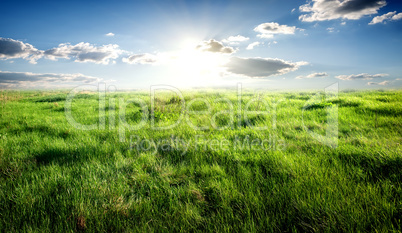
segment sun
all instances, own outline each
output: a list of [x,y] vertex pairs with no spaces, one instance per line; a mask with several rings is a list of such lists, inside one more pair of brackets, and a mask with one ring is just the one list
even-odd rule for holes
[[203,83],[210,81],[216,82],[218,77],[219,79],[225,70],[223,65],[228,62],[229,57],[220,53],[207,52],[197,49],[197,45],[199,44],[199,40],[194,40],[188,39],[183,41],[180,49],[171,56],[171,64],[178,72],[179,79],[183,82],[187,82],[193,84],[198,82]]

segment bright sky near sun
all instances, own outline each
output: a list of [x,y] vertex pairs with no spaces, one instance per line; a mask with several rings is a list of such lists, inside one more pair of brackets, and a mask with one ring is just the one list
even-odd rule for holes
[[274,0],[252,1],[87,1],[16,1],[3,0],[1,4],[0,25],[0,89],[15,89],[68,88],[84,84],[93,84],[105,82],[119,89],[147,88],[151,85],[167,84],[179,87],[235,86],[240,82],[245,86],[275,89],[320,89],[339,81],[340,89],[353,88],[402,88],[402,2],[385,0],[302,0],[286,1]]

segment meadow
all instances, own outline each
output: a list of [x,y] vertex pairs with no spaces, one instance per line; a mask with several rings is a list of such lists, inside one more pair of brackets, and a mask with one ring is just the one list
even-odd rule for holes
[[[342,91],[336,97],[321,98],[322,102],[308,103],[316,92],[308,91],[267,91],[243,90],[240,100],[236,90],[202,89],[184,91],[181,99],[175,93],[161,92],[151,98],[149,91],[112,92],[101,95],[91,92],[78,92],[70,99],[67,91],[2,91],[0,97],[0,230],[6,232],[180,232],[218,231],[226,232],[402,232],[402,90]],[[327,115],[332,108],[337,110],[337,126],[336,144],[330,144],[317,140],[311,133],[325,135],[330,124]]]

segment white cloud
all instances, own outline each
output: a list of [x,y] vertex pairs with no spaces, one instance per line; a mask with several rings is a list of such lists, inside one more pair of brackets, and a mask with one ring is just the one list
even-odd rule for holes
[[61,86],[70,84],[71,85],[84,84],[98,82],[102,79],[90,76],[88,76],[79,73],[73,74],[65,74],[43,73],[19,72],[0,71],[0,86],[4,86],[10,88],[27,88],[52,87]]
[[223,43],[227,43],[233,45],[241,43],[239,42],[244,42],[250,40],[248,39],[250,38],[239,35],[236,35],[238,36],[230,36],[229,38],[222,40]]
[[384,86],[389,84],[391,82],[387,81],[382,81],[384,82],[377,82],[379,83],[375,82],[369,82],[366,84],[371,85],[380,85]]
[[299,20],[307,22],[321,21],[339,19],[357,20],[367,15],[377,14],[380,8],[386,5],[386,0],[343,0],[345,1],[337,0],[313,0],[306,4],[299,7],[300,11],[308,13],[309,14],[303,14],[299,16]]
[[58,47],[47,50],[44,53],[47,59],[56,60],[59,58],[69,59],[74,56],[76,62],[91,62],[99,64],[108,64],[112,60],[116,59],[120,54],[124,52],[123,50],[120,50],[118,45],[114,44],[105,45],[97,47],[88,43],[81,42],[75,45],[68,44],[60,44]]
[[389,12],[380,16],[378,16],[374,17],[370,23],[369,24],[369,25],[378,24],[376,23],[381,23],[385,20],[388,20],[393,17],[392,16],[396,14],[396,11],[392,12]]
[[261,44],[260,42],[254,42],[250,44],[249,44],[246,49],[249,50],[255,49],[253,48]]
[[276,75],[281,75],[293,71],[297,70],[300,66],[308,64],[307,62],[298,62],[294,63],[286,61],[280,59],[268,58],[248,58],[232,57],[228,63],[225,66],[230,73],[254,78],[262,78],[271,76]]
[[44,51],[37,49],[30,44],[7,38],[0,38],[0,59],[7,59],[22,58],[36,64],[37,60],[43,57],[53,60],[57,60],[59,58],[69,59],[73,57],[76,62],[91,62],[101,64],[108,64],[112,60],[118,58],[120,54],[124,53],[125,51],[118,49],[119,46],[115,44],[104,45],[99,47],[83,42],[73,45],[66,43],[61,44],[57,47]]
[[123,62],[131,64],[156,64],[158,61],[158,56],[146,53],[144,54],[135,54],[128,57],[122,59]]
[[316,77],[320,78],[323,78],[328,76],[329,75],[325,72],[322,72],[318,73],[313,73],[309,75],[305,76],[297,76],[296,79],[303,79],[318,78]]
[[294,34],[296,29],[296,27],[295,26],[279,25],[278,23],[272,22],[267,22],[269,23],[265,23],[258,25],[255,29],[254,27],[254,31],[261,33],[258,35],[257,36],[261,38],[273,38],[275,34]]
[[327,30],[330,34],[331,33],[335,32],[335,28],[331,27],[327,28]]
[[10,59],[21,58],[27,60],[31,63],[36,64],[36,61],[42,57],[43,55],[43,51],[37,49],[31,45],[31,44],[16,40],[8,38],[4,38],[0,37],[0,59],[6,59],[4,60]]
[[272,45],[273,44],[274,45],[278,43],[277,41],[273,41],[271,42],[272,41],[268,42],[268,46]]
[[112,37],[116,36],[115,35],[114,33],[110,32],[106,34],[105,35],[105,36]]
[[393,20],[398,20],[402,19],[402,11],[401,13],[397,13],[399,14],[393,16],[392,19]]
[[387,21],[391,21],[391,20],[395,21],[401,19],[402,19],[402,13],[396,14],[396,11],[392,11],[394,12],[389,12],[380,16],[375,16],[369,24],[370,25],[372,25],[380,23],[386,23]]
[[220,42],[213,39],[212,39],[208,41],[204,41],[196,47],[199,50],[207,52],[221,53],[225,53],[230,54],[235,52],[235,51],[232,47],[228,46],[225,46]]
[[388,74],[378,74],[372,75],[365,73],[361,73],[363,74],[351,75],[341,75],[334,77],[343,80],[369,80],[378,78],[382,78],[388,76]]

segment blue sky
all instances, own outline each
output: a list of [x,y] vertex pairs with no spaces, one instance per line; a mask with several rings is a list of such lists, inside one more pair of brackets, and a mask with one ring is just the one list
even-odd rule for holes
[[399,1],[371,0],[334,0],[288,1],[273,0],[267,1],[97,1],[90,2],[76,1],[2,1],[2,13],[0,17],[0,89],[49,88],[68,88],[84,84],[93,84],[105,82],[119,89],[147,88],[151,85],[168,84],[180,87],[203,86],[235,86],[239,81],[245,86],[278,89],[320,89],[339,81],[340,88],[400,88],[402,84],[402,5]]

